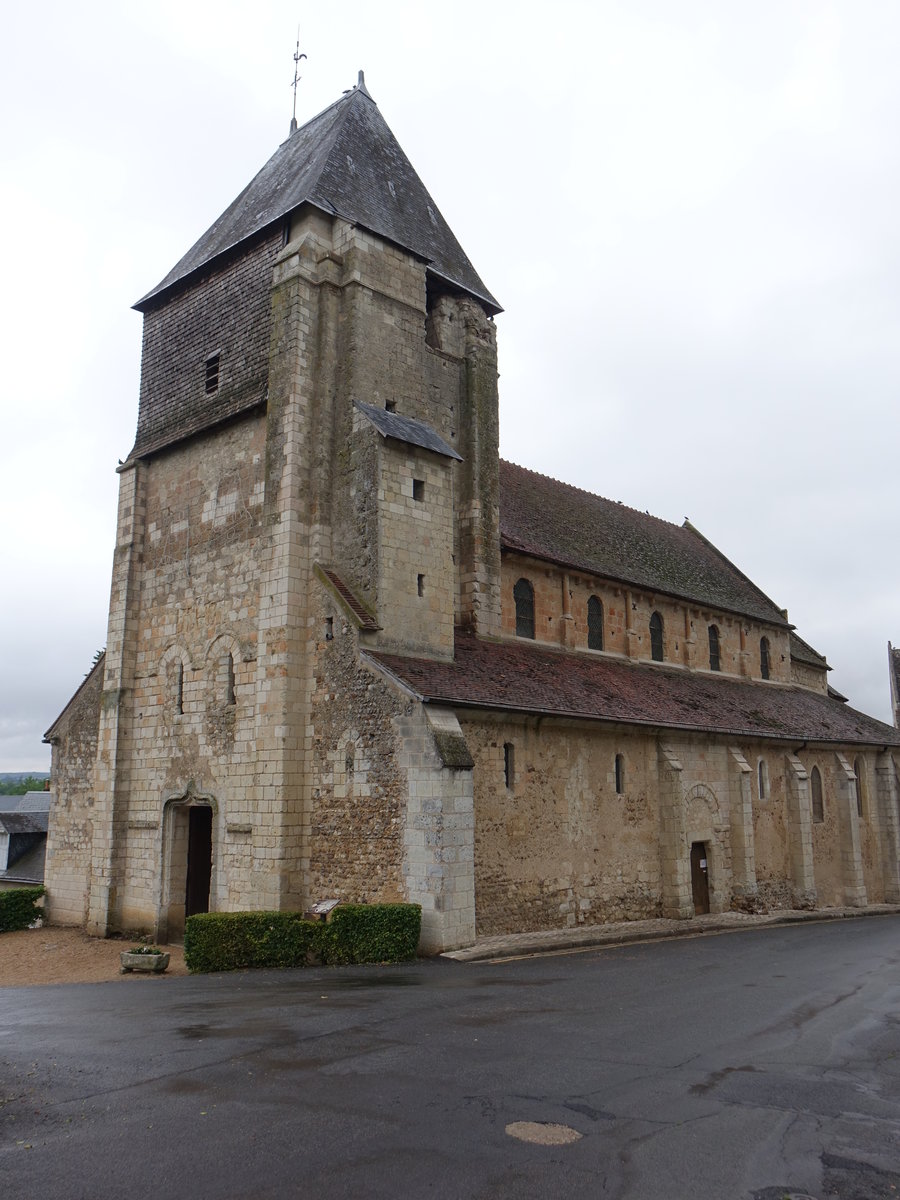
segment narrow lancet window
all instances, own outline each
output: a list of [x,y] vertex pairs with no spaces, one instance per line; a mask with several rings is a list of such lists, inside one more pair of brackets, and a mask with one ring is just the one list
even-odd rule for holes
[[720,671],[720,657],[719,634],[718,627],[711,624],[708,628],[709,650],[709,660],[710,670],[715,671]]
[[664,661],[664,651],[663,622],[659,612],[654,612],[651,617],[649,624],[651,643],[651,656],[654,661],[660,662]]
[[178,715],[183,715],[184,711],[184,666],[183,661],[179,661],[177,666],[176,681],[176,711]]
[[590,596],[587,613],[588,621],[588,649],[603,650],[603,630],[604,618],[602,601],[596,596]]
[[514,587],[514,595],[516,618],[516,633],[518,637],[534,639],[535,635],[534,592],[531,583],[526,578],[519,578]]
[[505,743],[503,747],[504,753],[504,774],[505,786],[507,790],[512,790],[514,785],[514,745],[511,743]]
[[769,643],[767,638],[763,637],[760,641],[760,675],[762,679],[767,680],[770,678],[770,668]]
[[814,766],[810,774],[810,782],[812,817],[814,823],[824,823],[824,810],[823,789],[821,775],[817,766]]
[[615,758],[615,790],[618,795],[624,794],[625,788],[625,771],[624,756],[618,753]]
[[225,659],[225,707],[235,705],[235,681],[234,660],[233,656],[230,652]]

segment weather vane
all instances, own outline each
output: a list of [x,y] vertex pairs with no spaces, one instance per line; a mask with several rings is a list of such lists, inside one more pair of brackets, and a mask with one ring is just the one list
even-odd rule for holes
[[293,82],[293,110],[290,131],[292,133],[296,131],[298,126],[296,115],[297,86],[300,78],[299,73],[299,65],[300,61],[307,58],[307,55],[299,52],[299,25],[298,28],[296,48],[293,58],[295,65],[295,70]]

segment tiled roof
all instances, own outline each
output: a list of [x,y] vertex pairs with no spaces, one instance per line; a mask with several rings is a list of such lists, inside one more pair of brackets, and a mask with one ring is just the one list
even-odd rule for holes
[[790,653],[792,659],[824,669],[830,669],[825,658],[816,651],[793,631],[790,635]]
[[357,401],[356,407],[375,427],[384,436],[429,450],[440,455],[462,461],[461,456],[441,437],[430,426],[418,420],[395,413],[389,412],[385,409]]
[[454,661],[449,663],[369,651],[368,656],[426,702],[658,727],[673,730],[702,730],[738,737],[762,737],[793,741],[855,743],[900,746],[900,732],[818,692],[770,683],[748,681],[592,655],[557,651],[524,641],[484,642],[458,629]]
[[305,202],[360,225],[423,258],[432,273],[482,301],[492,313],[500,311],[404,153],[366,89],[360,73],[360,84],[293,133],[225,212],[158,285],[135,305],[139,309],[219,256],[277,222]]
[[500,503],[501,543],[504,548],[651,591],[686,599],[708,608],[736,613],[784,627],[788,624],[782,611],[690,524],[676,525],[507,462],[500,461]]

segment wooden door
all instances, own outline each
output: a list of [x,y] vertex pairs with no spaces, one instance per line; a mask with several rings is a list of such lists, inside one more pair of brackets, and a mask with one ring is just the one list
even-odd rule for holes
[[710,912],[708,873],[708,862],[705,843],[696,842],[691,844],[691,851],[690,855],[693,902],[696,915]]
[[208,806],[190,806],[189,811],[188,846],[185,905],[185,916],[209,911],[212,850],[212,809]]

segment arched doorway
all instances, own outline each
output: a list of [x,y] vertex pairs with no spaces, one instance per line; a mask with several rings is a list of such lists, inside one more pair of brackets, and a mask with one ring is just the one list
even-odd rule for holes
[[159,941],[173,941],[183,936],[185,920],[190,915],[209,911],[213,870],[213,830],[215,806],[212,796],[196,794],[190,786],[184,794],[167,802],[164,814],[164,868],[163,891],[159,927],[157,935]]

